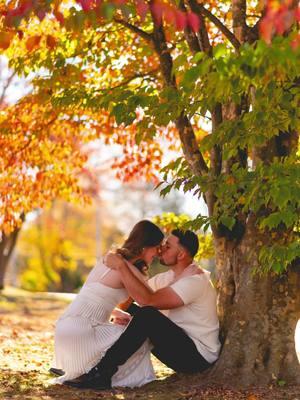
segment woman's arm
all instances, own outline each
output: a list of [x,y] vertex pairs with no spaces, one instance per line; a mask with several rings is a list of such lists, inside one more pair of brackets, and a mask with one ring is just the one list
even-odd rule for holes
[[[110,268],[117,271],[123,266],[127,266],[127,267],[135,277],[147,287],[149,291],[153,293],[153,291],[150,287],[145,281],[149,278],[143,274],[132,264],[128,261],[124,259],[121,255],[114,253],[110,252],[105,255],[104,260],[105,265]],[[138,300],[132,296],[134,300]]]
[[105,263],[109,268],[117,269],[120,273],[122,281],[130,296],[140,304],[145,305],[149,304],[148,301],[149,297],[154,293],[152,289],[148,286],[144,279],[145,278],[132,264],[125,260],[119,254],[108,253],[105,258]]
[[183,301],[171,287],[166,287],[153,292],[146,283],[140,280],[136,275],[135,270],[134,272],[135,267],[118,255],[112,255],[115,257],[109,256],[107,263],[112,263],[114,267],[119,271],[121,278],[123,284],[131,297],[135,300],[141,305],[149,305],[154,307],[158,309],[170,309],[177,308],[183,306]]

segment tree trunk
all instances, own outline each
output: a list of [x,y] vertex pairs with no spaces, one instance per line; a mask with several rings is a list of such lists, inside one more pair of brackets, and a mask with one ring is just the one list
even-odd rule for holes
[[295,267],[280,275],[276,275],[271,272],[265,275],[253,274],[253,267],[258,267],[258,256],[259,248],[268,242],[269,238],[260,236],[255,227],[253,221],[248,222],[245,235],[240,243],[234,245],[223,239],[216,239],[216,254],[219,296],[218,301],[218,308],[221,325],[221,332],[224,343],[219,360],[212,370],[213,376],[217,381],[243,385],[264,384],[280,380],[289,383],[300,383],[300,368],[296,353],[294,336],[297,322],[300,317],[300,269]]
[[0,243],[0,289],[1,291],[4,287],[4,280],[8,265],[11,256],[16,244],[18,235],[20,230],[20,228],[16,228],[15,230],[8,235],[6,235],[3,231],[2,234],[2,239]]

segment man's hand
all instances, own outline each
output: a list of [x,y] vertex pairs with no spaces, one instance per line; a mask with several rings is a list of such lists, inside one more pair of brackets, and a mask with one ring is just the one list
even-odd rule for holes
[[116,270],[124,266],[124,260],[122,256],[115,253],[109,252],[104,256],[104,258],[103,260],[105,265],[110,268]]

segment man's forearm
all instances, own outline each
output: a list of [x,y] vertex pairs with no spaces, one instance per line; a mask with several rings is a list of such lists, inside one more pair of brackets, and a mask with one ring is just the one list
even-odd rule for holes
[[123,283],[129,294],[132,298],[140,304],[147,305],[150,301],[152,294],[151,290],[147,287],[133,274],[125,262],[123,265],[118,268],[119,272],[120,272]]

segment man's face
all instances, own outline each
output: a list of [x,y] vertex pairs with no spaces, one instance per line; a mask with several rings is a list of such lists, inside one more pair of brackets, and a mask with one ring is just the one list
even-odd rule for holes
[[182,247],[179,242],[179,240],[176,236],[172,235],[170,235],[165,241],[161,248],[161,253],[159,259],[161,264],[168,266],[176,265],[178,261],[178,255],[180,251],[183,251]]

